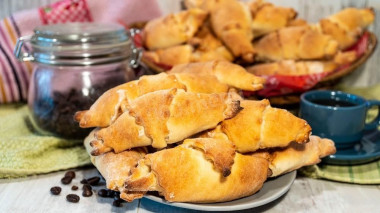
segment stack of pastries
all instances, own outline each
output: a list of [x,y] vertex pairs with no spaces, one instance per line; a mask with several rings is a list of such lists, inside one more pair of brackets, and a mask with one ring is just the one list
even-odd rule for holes
[[304,20],[297,18],[297,13],[294,9],[277,6],[262,0],[253,0],[246,2],[235,0],[184,0],[186,10],[149,21],[143,29],[143,43],[146,50],[143,54],[143,61],[158,71],[163,71],[175,65],[193,62],[201,62],[213,60],[224,60],[234,62],[246,66],[249,72],[259,75],[271,75],[275,74],[288,75],[306,75],[324,72],[331,73],[339,67],[350,63],[356,60],[357,56],[355,51],[345,51],[357,42],[366,27],[374,21],[375,16],[373,10],[369,8],[362,9],[352,8],[347,8],[326,18],[321,19],[318,23],[308,23]]
[[260,190],[266,180],[297,169],[303,166],[319,163],[322,157],[335,153],[335,147],[332,141],[311,135],[311,127],[303,120],[284,110],[271,107],[268,100],[255,101],[242,99],[239,94],[240,90],[256,91],[263,87],[264,79],[247,72],[243,67],[226,61],[212,61],[185,64],[175,66],[168,72],[155,75],[143,76],[139,79],[116,87],[104,93],[88,110],[77,112],[75,118],[83,128],[97,127],[83,142],[93,163],[106,180],[108,189],[120,191],[122,200],[131,201],[143,197],[148,191],[156,191],[170,202],[182,202],[207,203],[228,201],[251,195]]

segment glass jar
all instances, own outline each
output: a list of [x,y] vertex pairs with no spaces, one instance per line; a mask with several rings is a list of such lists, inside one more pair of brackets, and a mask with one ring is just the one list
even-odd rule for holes
[[[139,77],[143,71],[138,66],[140,51],[134,44],[131,38],[136,31],[132,30],[126,31],[122,26],[114,24],[84,23],[72,23],[68,24],[49,25],[37,27],[34,31],[34,35],[19,38],[15,51],[15,56],[22,61],[34,61],[34,71],[29,86],[28,102],[30,119],[33,126],[40,134],[56,136],[71,139],[82,139],[89,133],[90,129],[81,129],[78,124],[73,118],[77,111],[86,110],[107,90],[121,84]],[[22,53],[21,48],[25,42],[30,42],[31,49],[30,53]]]

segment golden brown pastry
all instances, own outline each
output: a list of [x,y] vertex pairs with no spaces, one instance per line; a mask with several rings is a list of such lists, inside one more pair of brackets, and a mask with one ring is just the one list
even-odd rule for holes
[[251,42],[253,38],[253,35],[251,27],[252,19],[248,6],[242,2],[234,0],[220,0],[213,8],[210,13],[211,26],[217,37],[221,39],[224,43],[230,50],[235,57],[241,57],[244,61],[249,62],[253,62],[254,58],[254,50]]
[[272,108],[268,100],[256,101],[242,100],[240,105],[243,109],[234,117],[228,120],[224,120],[218,127],[213,130],[207,132],[202,135],[203,137],[220,138],[231,141],[235,146],[237,151],[241,153],[253,152],[259,149],[278,147],[287,147],[291,142],[302,143],[308,142],[311,132],[311,128],[306,121],[295,116],[284,109]]
[[[146,155],[144,159],[139,161],[137,168],[132,171],[132,175],[126,180],[125,187],[125,191],[121,193],[121,198],[128,201],[132,201],[128,195],[136,191],[138,192],[157,191],[169,202],[190,202],[199,203],[220,202],[232,200],[251,195],[258,191],[262,186],[268,175],[268,161],[260,156],[254,154],[244,155],[237,153],[234,156],[234,162],[229,176],[225,177],[215,168],[215,159],[208,157],[207,153],[202,149],[197,148],[193,143],[199,139],[187,139],[183,144],[171,149],[167,149]],[[207,141],[208,145],[216,148],[223,152],[224,146],[219,145],[220,140],[215,141]],[[224,156],[215,155],[218,157],[224,158]]]
[[273,177],[295,170],[308,165],[313,165],[319,163],[323,157],[336,153],[336,149],[333,141],[332,140],[311,135],[310,137],[310,141],[304,144],[291,143],[289,146],[283,149],[278,149],[275,151],[270,151],[270,162],[269,167],[272,173],[270,177]]
[[337,53],[338,47],[338,43],[329,36],[324,35],[313,28],[309,26],[298,26],[296,27],[287,27],[271,33],[254,43],[254,47],[257,54],[257,60],[266,61],[278,61],[288,59],[296,60],[303,59],[317,59],[332,58]]
[[259,64],[248,67],[246,67],[247,71],[253,74],[260,76],[281,75],[295,76],[315,74],[322,73],[329,73],[335,71],[339,66],[343,65],[348,64],[356,60],[356,53],[353,51],[348,51],[350,52],[339,53],[335,56],[334,60],[316,61],[303,61],[285,60],[271,63],[267,63]]
[[287,25],[288,27],[301,26],[306,26],[308,25],[307,21],[303,19],[297,18],[298,19],[290,20]]
[[374,21],[375,15],[373,9],[369,8],[362,9],[352,8],[347,8],[327,18],[323,19],[319,22],[319,26],[324,34],[332,36],[332,38],[338,42],[340,49],[345,49],[349,47],[355,43],[365,28],[369,25]]
[[230,88],[229,86],[221,82],[213,75],[208,74],[178,73],[173,74],[159,73],[161,74],[143,76],[138,80],[129,82],[108,90],[101,96],[97,100],[88,110],[76,112],[75,118],[79,123],[80,127],[84,128],[93,127],[107,127],[117,119],[126,109],[125,109],[128,102],[140,96],[153,91],[175,88],[183,89],[189,92],[208,93],[213,93],[228,92]]
[[178,73],[184,73],[205,74],[214,75],[221,82],[233,87],[238,88],[243,90],[254,91],[258,90],[262,88],[264,83],[265,83],[265,79],[254,75],[249,73],[242,67],[238,65],[225,61],[219,61],[214,61],[199,63],[182,64],[174,67],[168,72],[169,74]]
[[143,58],[145,62],[147,60],[157,64],[162,64],[172,66],[179,64],[182,64],[191,62],[193,50],[193,46],[186,44],[184,45],[179,45],[161,49],[159,49],[151,51],[144,51],[143,54],[142,58]]
[[255,38],[269,33],[284,27],[288,26],[291,21],[294,20],[297,15],[296,11],[291,8],[287,8],[276,6],[270,3],[260,0],[249,1],[248,3],[252,16],[252,27],[253,33]]
[[144,44],[149,50],[154,50],[162,48],[166,48],[184,43],[194,36],[196,32],[206,18],[208,14],[202,10],[198,9],[190,9],[174,14],[170,14],[164,17],[159,18],[149,21],[144,28],[143,38]]
[[135,147],[139,147],[151,145],[155,148],[163,148],[170,144],[178,142],[194,134],[207,129],[213,128],[221,121],[232,117],[236,115],[240,109],[238,100],[225,93],[204,94],[187,92],[179,89],[172,89],[168,90],[162,90],[148,93],[129,102],[125,111],[117,120],[108,127],[101,129],[95,133],[96,140],[92,141],[91,145],[93,149],[91,155],[98,155],[112,150],[116,153]]
[[[112,152],[97,156],[91,156],[91,161],[96,167],[106,180],[107,188],[121,192],[121,197],[128,201],[140,198],[148,191],[157,191],[171,202],[219,202],[231,200],[250,195],[259,190],[267,177],[274,177],[297,169],[303,166],[319,163],[322,157],[335,153],[334,143],[328,139],[322,139],[316,136],[310,136],[310,142],[303,144],[292,143],[287,147],[264,150],[244,155],[236,153],[232,143],[221,138],[202,138],[186,139],[183,144],[171,149],[166,149],[146,155],[146,149],[140,148],[122,152],[117,154]],[[94,137],[94,131],[85,139],[84,143],[89,155],[91,151],[90,142]]]
[[215,60],[222,60],[233,61],[234,58],[231,52],[223,45],[221,41],[214,36],[209,28],[209,23],[203,25],[193,38],[190,39],[188,43],[194,47],[194,51],[191,57],[191,62],[203,62]]
[[207,26],[203,25],[193,38],[189,39],[188,44],[178,45],[166,48],[150,51],[144,51],[142,59],[145,63],[151,64],[152,62],[159,65],[164,65],[168,67],[171,67],[175,65],[193,62],[205,62],[215,60],[221,60],[232,61],[234,58],[227,48],[223,45],[221,41],[216,38],[210,31]]
[[194,8],[198,8],[203,10],[207,12],[209,12],[215,8],[215,5],[221,0],[184,0],[185,7],[188,9]]
[[[138,148],[136,149],[130,150],[117,154],[111,152],[103,154],[104,155],[94,156],[90,155],[91,161],[104,178],[106,180],[107,188],[113,190],[119,191],[123,190],[124,183],[130,173],[132,168],[136,167],[139,160],[143,158],[147,152],[145,148]],[[84,139],[84,145],[89,155],[92,150],[90,143],[94,138],[94,130]]]

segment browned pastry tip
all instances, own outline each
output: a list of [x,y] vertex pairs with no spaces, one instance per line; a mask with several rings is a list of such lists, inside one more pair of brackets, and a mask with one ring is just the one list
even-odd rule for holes
[[293,141],[299,143],[303,143],[307,142],[311,132],[311,128],[306,121],[297,117],[285,110],[271,107],[268,100],[256,101],[243,100],[240,104],[243,109],[234,117],[224,121],[219,125],[222,126],[212,131],[206,136],[213,137],[216,135],[220,138],[220,134],[224,134],[236,147],[236,150],[242,153],[252,152],[261,149],[276,147],[285,147]]
[[221,139],[205,138],[196,138],[192,139],[187,139],[182,143],[186,146],[202,150],[204,153],[206,158],[211,160],[215,167],[215,169],[219,171],[225,177],[231,174],[231,168],[234,162],[235,151],[235,147],[230,141]]
[[312,135],[309,142],[303,144],[293,143],[286,147],[281,149],[276,149],[272,151],[269,151],[270,157],[269,159],[270,163],[269,167],[272,171],[271,178],[288,172],[293,171],[304,166],[318,164],[321,160],[321,158],[335,153],[336,149],[333,141],[329,139],[325,138],[321,138],[317,136]]
[[232,118],[237,115],[242,108],[240,106],[240,100],[236,100],[228,98],[226,102],[227,102],[226,105],[227,106],[225,112],[224,110],[225,119],[229,119]]
[[97,139],[90,141],[90,146],[92,147],[92,151],[89,153],[93,156],[97,156],[102,154],[105,153],[112,151],[112,149],[110,147],[104,146],[103,142],[99,140],[95,140]]

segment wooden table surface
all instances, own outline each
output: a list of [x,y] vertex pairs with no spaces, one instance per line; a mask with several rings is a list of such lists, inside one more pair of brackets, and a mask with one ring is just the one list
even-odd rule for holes
[[[87,178],[98,175],[96,169],[92,168],[76,169],[76,177],[70,185],[61,185],[60,180],[66,172],[57,172],[49,174],[17,179],[0,179],[0,212],[8,213],[41,212],[67,212],[71,213],[82,212],[139,212],[197,212],[195,211],[164,205],[144,198],[138,201],[131,203],[123,203],[123,207],[112,207],[112,198],[101,198],[95,193],[90,198],[82,197],[80,188],[76,191],[71,191],[71,186],[74,185],[81,187],[80,181],[83,177]],[[332,212],[336,213],[341,212],[380,212],[380,185],[359,185],[334,182],[326,180],[320,180],[297,176],[288,193],[276,200],[266,205],[255,208],[242,211],[240,212],[282,212],[280,213],[295,212]],[[81,196],[79,203],[70,203],[66,201],[65,196],[70,193],[75,193]],[[49,193],[52,186],[62,186],[62,191],[60,195],[54,196]],[[105,187],[105,186],[94,187],[95,191]]]

